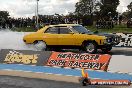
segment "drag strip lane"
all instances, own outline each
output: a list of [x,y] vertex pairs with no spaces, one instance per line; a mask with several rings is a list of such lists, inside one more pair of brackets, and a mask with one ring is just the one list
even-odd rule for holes
[[[51,74],[58,75],[71,76],[80,77],[81,75],[81,70],[77,69],[70,69],[58,68],[43,66],[36,66],[24,65],[8,64],[0,64],[0,70],[15,71],[26,72],[41,73]],[[124,79],[131,80],[132,82],[132,75],[126,74],[112,73],[108,72],[104,72],[100,71],[102,72],[96,71],[88,70],[89,76],[91,78],[107,79]],[[4,73],[2,74],[1,72],[1,75],[4,75]],[[16,74],[17,76],[20,74]]]

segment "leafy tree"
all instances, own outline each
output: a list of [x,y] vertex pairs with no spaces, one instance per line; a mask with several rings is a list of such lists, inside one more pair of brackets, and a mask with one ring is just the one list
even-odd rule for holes
[[101,17],[103,17],[107,19],[109,19],[114,17],[119,13],[116,12],[117,8],[117,7],[119,4],[119,0],[101,0],[100,4],[101,2],[100,11]]
[[132,2],[127,6],[128,10],[122,13],[123,16],[128,19],[132,18]]
[[7,19],[8,17],[9,16],[10,16],[8,11],[0,11],[0,18],[2,18]]
[[93,11],[94,3],[93,1],[95,0],[78,0],[80,1],[76,3],[75,8],[76,6],[75,12],[77,15],[81,15],[82,16],[87,15],[91,15]]
[[102,5],[100,1],[98,1],[95,3],[94,10],[94,14],[93,12],[94,16],[94,20],[98,20],[101,19],[100,9],[101,5]]
[[[119,4],[119,0],[99,0],[101,1],[97,0],[78,0],[80,1],[76,3],[75,8],[76,6],[75,13],[80,17],[86,17],[83,19],[89,19],[87,18],[94,19],[92,18],[96,19],[95,18],[101,19],[99,18],[103,19],[102,18],[106,20],[109,20],[113,18],[113,17],[117,17],[118,13],[116,12],[117,8],[117,7]],[[94,18],[93,16],[94,14]]]
[[132,18],[132,2],[127,6],[128,10],[128,17],[131,18]]
[[76,6],[75,13],[78,17],[78,18],[82,19],[83,26],[84,25],[92,25],[93,23],[93,16],[94,8],[94,4],[96,0],[78,0],[80,1],[76,3],[75,8]]
[[128,11],[132,12],[132,2],[127,6],[128,10]]

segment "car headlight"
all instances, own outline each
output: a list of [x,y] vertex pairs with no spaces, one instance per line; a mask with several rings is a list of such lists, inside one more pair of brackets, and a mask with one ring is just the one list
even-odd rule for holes
[[108,39],[107,37],[106,42],[110,43],[111,41],[109,37]]
[[108,44],[112,42],[112,39],[108,38],[105,38],[107,39],[103,42],[107,44]]

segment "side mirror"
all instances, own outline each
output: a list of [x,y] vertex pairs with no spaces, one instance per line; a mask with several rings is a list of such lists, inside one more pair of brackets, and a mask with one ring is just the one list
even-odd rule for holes
[[69,32],[69,34],[74,34],[74,32]]

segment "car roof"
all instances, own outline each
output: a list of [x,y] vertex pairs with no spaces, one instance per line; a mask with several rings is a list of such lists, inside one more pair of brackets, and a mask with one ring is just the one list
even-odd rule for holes
[[58,24],[56,25],[47,25],[44,27],[38,30],[37,32],[42,32],[42,31],[47,29],[44,28],[53,27],[63,27],[76,26],[82,26],[78,24]]
[[49,25],[50,27],[59,26],[81,26],[78,24],[59,24],[55,25]]

